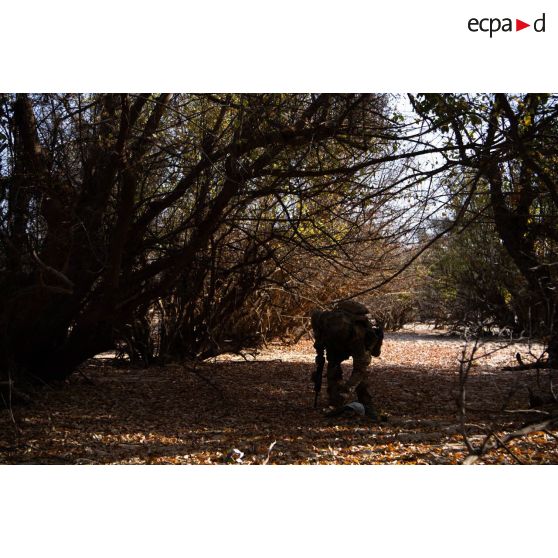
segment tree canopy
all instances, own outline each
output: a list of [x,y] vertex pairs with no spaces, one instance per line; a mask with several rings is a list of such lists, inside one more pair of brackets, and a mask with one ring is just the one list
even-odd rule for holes
[[[394,300],[393,287],[419,265],[432,267],[422,278],[440,274],[454,282],[449,294],[465,289],[473,306],[486,298],[495,308],[487,312],[503,327],[509,321],[531,322],[533,330],[546,337],[551,361],[558,355],[557,268],[557,97],[550,95],[421,95],[402,98],[370,94],[2,94],[0,98],[0,287],[0,365],[2,377],[50,381],[67,377],[84,359],[117,346],[143,362],[177,358],[201,358],[256,344],[267,337],[302,328],[309,306],[359,294],[377,301]],[[455,239],[434,263],[423,260],[430,247]],[[466,282],[491,275],[491,289],[474,294]],[[415,311],[423,299],[395,296],[400,304]],[[504,264],[513,277],[494,274],[493,263]],[[446,268],[450,257],[467,271]],[[384,315],[397,322],[392,301]]]

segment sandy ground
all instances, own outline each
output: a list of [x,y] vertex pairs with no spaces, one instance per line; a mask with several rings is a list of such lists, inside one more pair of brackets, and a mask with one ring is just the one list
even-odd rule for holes
[[[459,361],[464,341],[424,327],[412,327],[386,336],[381,358],[374,359],[371,367],[377,406],[388,420],[377,424],[362,418],[326,418],[322,408],[314,410],[312,386],[309,379],[315,363],[311,340],[292,346],[272,343],[256,355],[224,355],[209,363],[148,368],[112,367],[106,358],[92,359],[64,385],[35,393],[33,403],[0,412],[0,463],[112,464],[198,464],[338,464],[458,464],[466,457],[457,402]],[[468,404],[466,422],[469,439],[477,448],[492,429],[502,436],[527,422],[543,418],[545,410],[528,411],[528,388],[535,391],[548,387],[549,371],[501,371],[502,366],[516,364],[515,352],[536,354],[540,347],[491,341],[480,348],[470,375],[467,388]],[[556,432],[539,432],[488,453],[481,463],[558,463]],[[345,373],[350,374],[350,361],[344,364]]]

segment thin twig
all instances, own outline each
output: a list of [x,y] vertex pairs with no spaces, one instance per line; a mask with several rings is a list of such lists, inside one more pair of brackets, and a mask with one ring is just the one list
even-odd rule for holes
[[550,428],[558,426],[558,415],[553,415],[546,420],[541,422],[527,424],[520,428],[508,434],[504,438],[488,443],[491,437],[496,436],[493,432],[485,439],[480,449],[470,455],[464,460],[463,464],[471,464],[475,462],[484,455],[488,451],[497,447],[498,443],[504,444],[516,438],[523,437],[535,432],[544,432]]
[[520,464],[525,464],[509,447],[497,434],[493,434],[498,443]]
[[277,442],[275,441],[273,441],[269,447],[268,449],[267,456],[263,462],[262,461],[262,465],[267,465],[269,461],[271,453],[273,449]]

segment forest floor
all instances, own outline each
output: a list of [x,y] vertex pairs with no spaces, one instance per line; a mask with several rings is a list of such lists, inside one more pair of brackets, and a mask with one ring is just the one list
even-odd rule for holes
[[[219,464],[223,463],[276,464],[459,464],[468,455],[461,434],[457,401],[459,359],[464,342],[423,327],[387,334],[381,357],[371,362],[377,407],[387,420],[376,424],[365,418],[326,418],[322,409],[313,409],[313,389],[309,379],[315,363],[311,341],[303,341],[294,346],[275,344],[246,359],[228,354],[203,364],[144,368],[111,365],[107,358],[92,359],[60,387],[43,389],[27,404],[0,411],[0,463],[39,464]],[[467,386],[468,407],[466,422],[471,443],[478,448],[487,433],[493,430],[502,435],[546,415],[528,409],[528,387],[535,391],[549,382],[548,371],[501,371],[503,366],[516,364],[514,353],[530,350],[525,344],[508,345],[492,342],[483,345],[478,354],[487,354],[472,367]],[[489,452],[477,463],[558,463],[557,431],[533,433]],[[345,375],[350,372],[350,362],[344,364]],[[325,392],[320,399],[325,406]]]

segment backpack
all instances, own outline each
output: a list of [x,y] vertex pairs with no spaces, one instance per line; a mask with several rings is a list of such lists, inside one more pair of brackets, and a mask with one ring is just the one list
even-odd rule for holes
[[316,341],[315,345],[318,350],[319,346],[327,348],[329,352],[341,355],[346,355],[355,341],[355,337],[361,336],[361,341],[373,356],[379,357],[384,336],[382,327],[373,327],[366,315],[369,310],[363,305],[353,301],[345,301],[335,306],[333,310],[324,312],[317,310],[312,313],[311,319],[312,327]]
[[366,306],[358,302],[351,300],[347,300],[341,302],[336,305],[334,309],[342,311],[357,316],[366,316],[369,312]]
[[345,352],[353,337],[354,331],[354,321],[348,313],[336,309],[322,312],[317,310],[313,312],[311,317],[312,327],[317,345],[325,346],[330,351],[341,352]]

